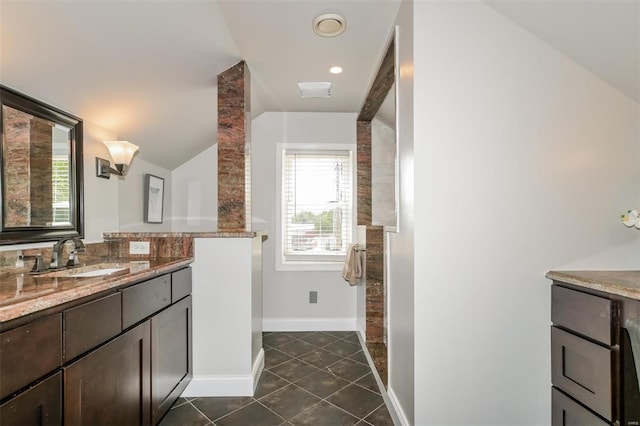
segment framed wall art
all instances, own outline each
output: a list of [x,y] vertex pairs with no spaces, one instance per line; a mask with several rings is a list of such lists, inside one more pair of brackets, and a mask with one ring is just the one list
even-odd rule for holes
[[164,188],[164,178],[163,178],[149,174],[145,174],[144,185],[144,223],[163,223],[163,210]]

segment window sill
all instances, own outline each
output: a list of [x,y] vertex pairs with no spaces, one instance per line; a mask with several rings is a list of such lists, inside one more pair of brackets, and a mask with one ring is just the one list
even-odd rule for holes
[[276,271],[303,271],[314,272],[337,271],[342,271],[343,266],[343,262],[301,262],[277,262],[275,267]]

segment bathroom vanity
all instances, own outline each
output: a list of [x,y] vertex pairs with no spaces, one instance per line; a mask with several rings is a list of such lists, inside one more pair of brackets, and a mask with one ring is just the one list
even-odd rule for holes
[[[0,425],[116,425],[156,425],[188,384],[192,376],[192,337],[191,258],[149,260],[144,268],[110,276],[71,278],[67,276],[38,277],[10,274],[0,277],[2,296],[0,304]],[[17,280],[23,288],[41,289],[30,296],[10,297]]]
[[629,334],[625,328],[626,319],[640,318],[640,271],[550,271],[546,276],[553,281],[551,315],[552,425],[609,425],[616,424],[627,426],[640,424],[640,394]]

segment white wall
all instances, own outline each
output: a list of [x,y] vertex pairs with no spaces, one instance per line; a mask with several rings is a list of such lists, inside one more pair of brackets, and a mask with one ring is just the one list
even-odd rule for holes
[[[414,147],[413,42],[413,1],[403,0],[398,13],[396,38],[397,54],[397,93],[398,123],[399,219],[398,232],[389,234],[388,239],[389,262],[387,274],[388,313],[389,327],[387,331],[388,367],[389,380],[388,393],[397,413],[404,424],[414,424],[414,359],[419,360],[414,354],[414,178]],[[418,305],[415,310],[424,309]],[[417,377],[416,382],[422,379]]]
[[[145,153],[139,152],[133,160],[125,177],[117,177],[113,174],[110,180],[118,179],[119,227],[120,232],[166,232],[171,231],[172,205],[172,171],[149,162],[140,157]],[[163,223],[144,223],[144,176],[148,173],[164,179]]]
[[218,213],[217,194],[217,143],[172,171],[172,189],[173,198],[172,203],[173,221],[172,228],[173,232],[189,232],[212,231],[217,230],[217,217]]
[[[340,272],[284,272],[275,270],[276,212],[276,143],[342,143],[355,144],[355,134],[356,114],[336,113],[285,113],[267,112],[252,121],[252,187],[253,230],[266,230],[269,236],[263,247],[264,288],[263,301],[265,330],[286,329],[308,329],[313,326],[328,329],[355,329],[356,307],[356,290],[342,279]],[[308,304],[309,293],[318,290],[318,304]]]
[[185,391],[184,396],[251,396],[264,364],[264,356],[261,341],[260,300],[259,263],[261,240],[260,236],[253,238],[196,238],[194,242],[196,257],[191,266],[193,274],[193,379]]
[[[550,416],[550,282],[544,278],[545,271],[622,246],[637,247],[638,233],[621,225],[618,215],[632,206],[640,205],[638,186],[640,175],[640,138],[637,104],[480,2],[418,2],[414,3],[415,117],[415,218],[415,402],[415,425],[548,425]],[[614,266],[638,269],[640,261],[637,250],[622,251]],[[599,269],[614,265],[605,260],[591,262]]]
[[115,176],[107,180],[96,176],[96,157],[111,159],[107,149],[102,140],[117,140],[117,136],[114,132],[93,124],[83,121],[83,130],[84,181],[85,237],[84,241],[89,243],[102,241],[102,232],[117,231],[119,226],[119,204],[118,193],[119,189],[118,180]]

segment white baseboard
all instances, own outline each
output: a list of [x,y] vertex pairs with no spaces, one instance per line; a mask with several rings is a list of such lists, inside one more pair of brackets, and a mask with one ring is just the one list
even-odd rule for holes
[[322,318],[310,319],[283,319],[263,318],[263,331],[267,332],[284,331],[356,331],[356,318],[336,318],[326,319]]
[[371,368],[374,377],[378,386],[378,388],[383,398],[395,425],[408,426],[410,425],[405,414],[403,412],[395,394],[391,388],[387,389],[381,379],[375,366],[372,358],[367,348],[365,341],[365,332],[358,326],[358,337],[363,348],[363,352]]
[[410,424],[404,412],[401,407],[395,394],[392,388],[387,389],[387,395],[389,404],[387,404],[388,407],[395,424],[399,424],[402,426],[409,426]]
[[181,396],[186,397],[208,397],[231,396],[253,396],[253,377],[250,373],[246,375],[228,375],[204,376],[194,377]]
[[252,374],[239,375],[194,376],[192,380],[187,387],[181,396],[186,397],[206,397],[239,396],[253,396],[261,374],[264,367],[264,352],[261,348],[252,367]]
[[365,330],[359,322],[358,321],[356,330],[358,334],[360,339],[362,343],[366,342],[366,332]]
[[261,348],[257,356],[252,369],[252,378],[253,382],[252,391],[252,397],[254,393],[265,365],[264,350],[265,349]]

